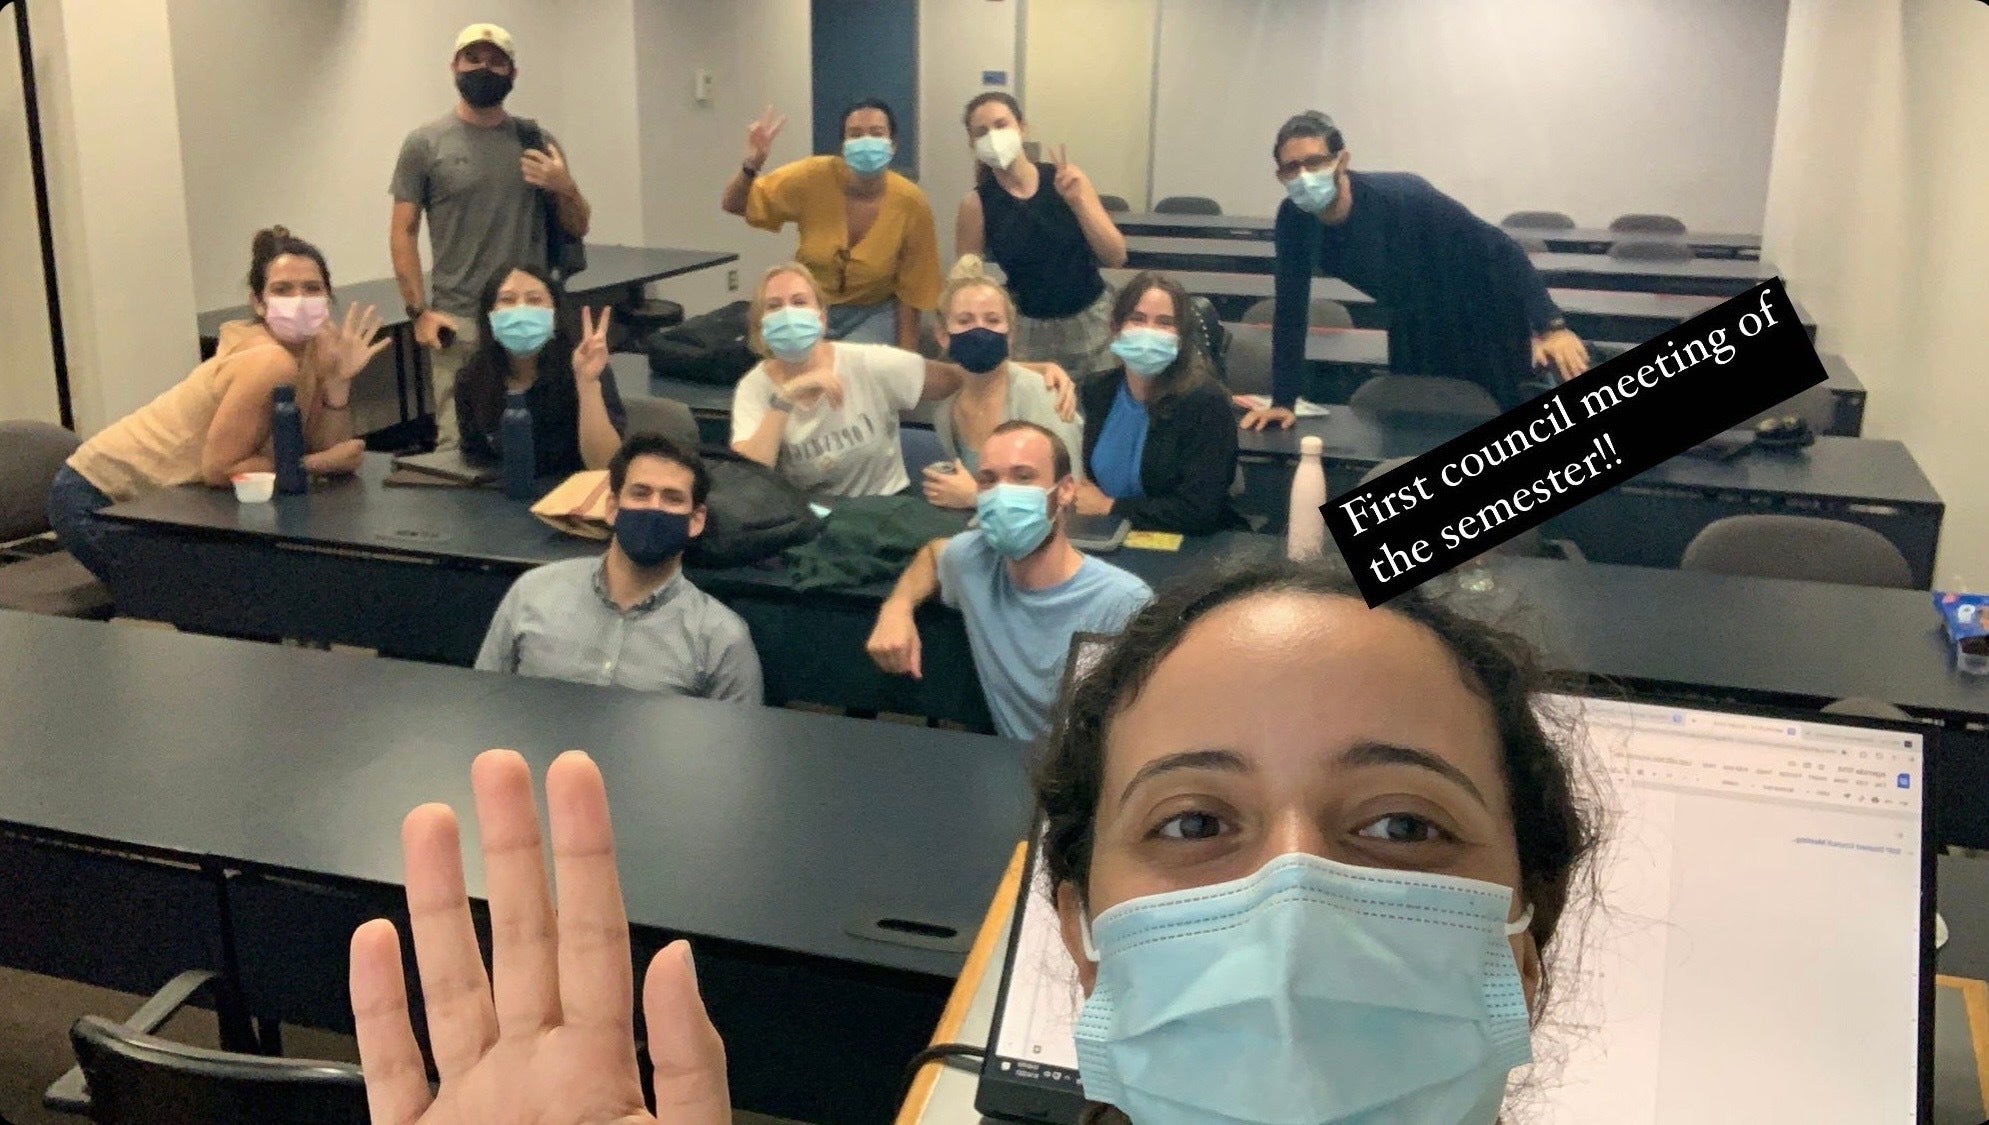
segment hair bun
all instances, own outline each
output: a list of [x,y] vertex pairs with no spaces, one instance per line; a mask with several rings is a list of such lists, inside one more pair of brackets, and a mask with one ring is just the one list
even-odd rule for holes
[[256,232],[252,241],[252,257],[263,257],[273,256],[280,245],[292,238],[290,231],[282,225],[274,225]]
[[952,281],[987,278],[984,260],[979,254],[962,254],[949,272],[948,279]]

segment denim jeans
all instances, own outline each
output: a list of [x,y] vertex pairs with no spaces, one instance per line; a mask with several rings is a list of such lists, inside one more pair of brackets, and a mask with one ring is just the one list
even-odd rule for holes
[[828,310],[827,335],[829,339],[849,342],[893,345],[897,344],[897,318],[898,302],[894,299],[875,305],[864,306],[850,305],[834,305]]
[[119,553],[119,547],[134,531],[128,526],[96,514],[114,501],[67,464],[58,470],[50,488],[47,510],[49,522],[63,548],[101,581],[111,585],[111,570]]

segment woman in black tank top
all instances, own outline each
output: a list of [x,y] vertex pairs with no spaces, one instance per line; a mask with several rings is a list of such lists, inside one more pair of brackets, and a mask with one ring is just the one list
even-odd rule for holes
[[1056,152],[1051,162],[1032,162],[1022,154],[1024,120],[1017,102],[1005,92],[982,93],[967,104],[964,121],[978,161],[976,187],[961,202],[956,224],[956,247],[961,255],[978,254],[1000,266],[1018,311],[1012,329],[1012,352],[1018,360],[1053,362],[1076,374],[1111,368],[1109,311],[1113,295],[1100,274],[1100,266],[1117,268],[1126,262],[1126,244],[1085,173]]

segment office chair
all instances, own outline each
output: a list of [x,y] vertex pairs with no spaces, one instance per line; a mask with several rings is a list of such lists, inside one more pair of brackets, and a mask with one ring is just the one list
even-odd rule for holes
[[935,430],[919,426],[901,425],[899,430],[901,449],[908,477],[916,488],[921,483],[923,471],[927,466],[952,460],[941,443]]
[[1530,254],[1547,253],[1551,249],[1545,240],[1536,236],[1517,233],[1507,232],[1513,241],[1524,251]]
[[81,442],[73,432],[39,420],[0,421],[0,548],[0,608],[47,615],[104,620],[113,616],[111,592],[51,538],[47,512],[49,490],[55,475]]
[[1230,340],[1224,366],[1224,381],[1233,395],[1256,394],[1269,395],[1272,390],[1272,362],[1271,347],[1268,339],[1258,335],[1237,335]]
[[1655,214],[1629,213],[1618,216],[1610,223],[1609,228],[1612,232],[1669,235],[1684,235],[1687,231],[1686,225],[1678,218],[1669,215]]
[[369,1119],[360,1068],[347,1063],[279,1058],[194,1047],[164,1039],[153,1034],[200,991],[218,979],[210,972],[181,973],[123,1024],[94,1016],[81,1017],[69,1032],[79,1064],[48,1089],[43,1098],[46,1108],[85,1117],[102,1125],[366,1125]]
[[1905,589],[1915,588],[1910,566],[1897,547],[1876,531],[1855,523],[1817,517],[1776,514],[1752,514],[1720,518],[1701,530],[1686,547],[1679,568],[1713,573]]
[[1492,418],[1502,411],[1491,395],[1475,383],[1447,377],[1406,374],[1381,374],[1368,379],[1348,398],[1350,406],[1378,412],[1440,414]]
[[[1573,541],[1564,539],[1549,539],[1540,528],[1536,527],[1517,535],[1484,553],[1499,556],[1558,559],[1586,563],[1586,556]],[[1410,463],[1415,458],[1403,457],[1383,461],[1365,473],[1355,488],[1363,487],[1374,480],[1400,466]]]
[[1108,213],[1129,213],[1131,209],[1128,201],[1121,197],[1114,195],[1107,194],[1099,196],[1101,204]]
[[1190,295],[1189,304],[1195,315],[1193,329],[1193,341],[1209,359],[1219,380],[1226,379],[1227,356],[1232,338],[1222,323],[1213,302],[1203,295]]
[[1211,198],[1199,196],[1171,196],[1162,199],[1154,205],[1153,212],[1164,214],[1205,215],[1218,216],[1223,214],[1220,204]]
[[1558,211],[1519,211],[1507,215],[1500,223],[1501,227],[1543,230],[1560,230],[1573,229],[1577,224],[1572,217]]
[[1612,259],[1631,261],[1689,261],[1695,257],[1692,248],[1684,242],[1672,239],[1620,239],[1610,246],[1609,255]]
[[[1308,328],[1354,328],[1354,321],[1346,305],[1332,299],[1318,298],[1310,301],[1308,305]],[[1265,298],[1254,303],[1245,311],[1241,323],[1256,325],[1272,324],[1275,314],[1275,298]]]
[[699,442],[699,431],[691,410],[686,404],[670,398],[641,395],[630,395],[622,399],[626,415],[628,433],[656,433],[670,438],[694,450]]

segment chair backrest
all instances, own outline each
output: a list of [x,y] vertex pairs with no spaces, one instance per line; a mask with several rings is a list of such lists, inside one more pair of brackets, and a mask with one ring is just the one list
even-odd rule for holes
[[1665,261],[1685,261],[1693,259],[1695,255],[1690,245],[1675,239],[1651,238],[1620,239],[1611,244],[1608,256],[1620,260]]
[[1171,196],[1162,199],[1153,206],[1156,213],[1206,215],[1218,216],[1223,213],[1219,204],[1212,198],[1197,196]]
[[695,449],[699,442],[699,431],[692,412],[687,405],[674,399],[648,396],[630,396],[623,399],[629,433],[658,433]]
[[1309,301],[1308,309],[1308,326],[1314,328],[1354,328],[1354,321],[1347,306],[1335,300],[1320,298]]
[[1825,384],[1805,389],[1793,397],[1754,416],[1736,428],[1751,428],[1766,418],[1794,415],[1802,418],[1816,434],[1826,434],[1835,423],[1837,404],[1835,394]]
[[1219,379],[1226,378],[1226,364],[1232,337],[1223,325],[1212,301],[1201,295],[1190,295],[1189,304],[1195,315],[1194,331],[1196,343],[1208,357]]
[[1519,211],[1510,214],[1501,221],[1501,226],[1511,228],[1558,230],[1572,229],[1577,225],[1572,217],[1558,211]]
[[50,423],[28,420],[0,421],[0,544],[49,531],[46,513],[50,486],[58,470],[81,442],[73,432]]
[[921,426],[901,425],[899,430],[901,451],[908,476],[916,488],[920,484],[923,471],[927,466],[952,460],[940,441],[935,430]]
[[1131,209],[1128,201],[1121,197],[1109,194],[1100,195],[1101,206],[1109,213],[1129,213]]
[[1233,394],[1270,394],[1272,390],[1272,354],[1268,338],[1260,334],[1238,334],[1231,339],[1224,365],[1224,380]]
[[1547,242],[1538,236],[1523,234],[1510,234],[1511,239],[1524,251],[1530,254],[1545,253],[1549,252],[1550,248]]
[[1610,224],[1609,229],[1614,232],[1631,232],[1682,235],[1688,231],[1683,221],[1673,216],[1658,214],[1629,213],[1618,216]]
[[1824,705],[1819,711],[1828,714],[1902,721],[1911,721],[1912,716],[1895,705],[1875,699],[1860,697],[1848,697]]
[[1267,325],[1273,322],[1275,315],[1275,298],[1263,298],[1250,305],[1245,311],[1240,323],[1256,325]]
[[1687,546],[1679,567],[1721,574],[1793,579],[1875,587],[1912,588],[1914,584],[1910,566],[1900,551],[1882,535],[1863,525],[1817,517],[1770,514],[1754,514],[1721,518],[1701,530]]
[[1382,374],[1366,380],[1349,398],[1349,405],[1373,411],[1491,417],[1501,413],[1497,401],[1481,387],[1471,382],[1447,377],[1398,374]]
[[359,1068],[346,1063],[265,1057],[192,1047],[142,1033],[101,1017],[85,1016],[74,1024],[69,1035],[89,1091],[89,1116],[100,1125],[149,1125],[160,1122],[201,1122],[205,1125],[365,1125],[369,1121],[363,1080]]

